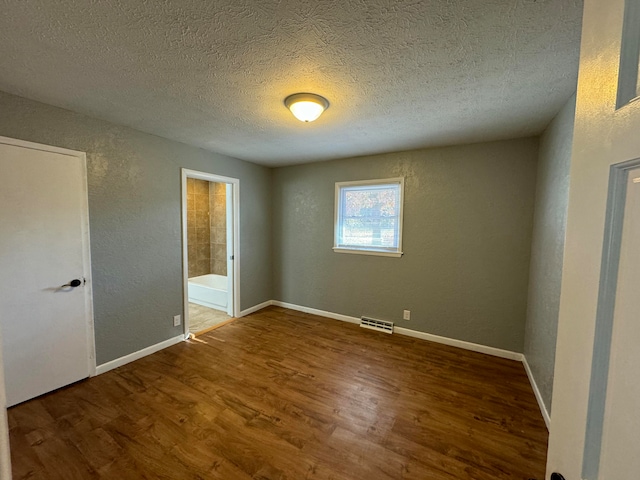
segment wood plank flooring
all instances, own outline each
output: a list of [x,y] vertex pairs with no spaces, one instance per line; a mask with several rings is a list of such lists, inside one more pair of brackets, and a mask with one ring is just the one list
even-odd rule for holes
[[522,364],[412,338],[368,331],[353,325],[271,306],[190,341],[172,347],[112,371],[9,409],[9,414],[14,479],[173,479],[291,479],[373,480],[382,479],[470,479],[479,480],[544,478],[547,432]]

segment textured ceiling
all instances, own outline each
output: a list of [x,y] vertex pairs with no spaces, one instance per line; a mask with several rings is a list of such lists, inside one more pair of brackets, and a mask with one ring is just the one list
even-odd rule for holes
[[[264,165],[280,165],[431,146],[503,139],[540,133],[576,88],[582,0],[64,0],[0,0],[0,90],[37,100]],[[307,125],[297,121],[283,105],[283,99],[294,92],[313,92],[325,96],[332,105],[318,121]]]

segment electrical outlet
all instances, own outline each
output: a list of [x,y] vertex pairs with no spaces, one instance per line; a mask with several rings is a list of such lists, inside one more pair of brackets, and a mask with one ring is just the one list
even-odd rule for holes
[[410,310],[404,310],[403,313],[403,320],[410,320],[411,314]]
[[181,324],[181,315],[175,315],[173,318],[173,325],[176,326],[180,326]]

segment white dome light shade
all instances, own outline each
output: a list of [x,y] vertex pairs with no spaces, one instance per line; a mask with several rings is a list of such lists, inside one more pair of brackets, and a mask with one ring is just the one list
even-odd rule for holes
[[329,102],[323,97],[309,93],[298,93],[287,97],[284,102],[286,107],[290,109],[294,116],[301,121],[306,122],[311,122],[317,119],[329,106]]

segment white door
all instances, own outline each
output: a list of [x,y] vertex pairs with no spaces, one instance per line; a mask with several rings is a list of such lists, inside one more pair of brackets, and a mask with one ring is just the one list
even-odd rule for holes
[[84,154],[0,137],[0,325],[2,336],[7,404],[11,406],[87,377],[94,370],[92,316],[85,158]]
[[[585,0],[570,181],[569,204],[564,258],[547,469],[547,480],[554,471],[568,480],[634,480],[640,478],[640,358],[638,354],[640,341],[640,278],[638,214],[640,184],[633,183],[640,160],[640,86],[639,82],[640,24],[640,0]],[[624,189],[630,169],[631,180],[627,185],[627,208],[624,213],[619,210],[625,203]]]
[[632,480],[640,477],[640,415],[637,411],[640,404],[640,330],[640,167],[628,172],[627,189],[619,261],[619,267],[612,330],[608,380],[604,414],[599,478],[606,479]]

